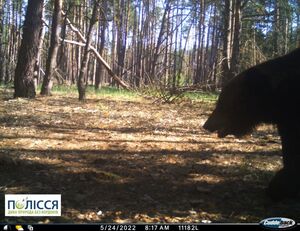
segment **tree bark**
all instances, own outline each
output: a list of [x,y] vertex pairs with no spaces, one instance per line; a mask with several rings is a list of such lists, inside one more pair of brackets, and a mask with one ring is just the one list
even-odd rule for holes
[[223,57],[222,68],[223,72],[222,81],[222,86],[224,86],[232,76],[230,75],[231,47],[231,39],[232,27],[231,29],[232,23],[231,24],[232,14],[232,1],[234,0],[225,0],[224,18],[224,22],[223,41]]
[[57,61],[57,55],[58,51],[60,34],[61,30],[60,21],[61,23],[61,16],[62,4],[63,0],[55,0],[54,6],[54,10],[52,22],[51,38],[49,51],[46,66],[46,70],[41,90],[41,95],[49,95],[51,94],[52,82],[51,80],[56,67]]
[[[4,1],[0,0],[0,53],[3,54],[4,54],[4,52],[2,48],[2,44],[3,28],[3,19],[4,15],[3,8],[3,2]],[[0,83],[1,85],[4,79],[3,78],[4,62],[5,59],[2,54],[0,57]]]
[[126,45],[127,34],[126,21],[127,16],[126,18],[127,11],[124,0],[119,0],[119,3],[115,10],[117,11],[116,17],[117,19],[117,40],[116,44],[117,54],[117,68],[116,68],[118,76],[122,76],[125,61]]
[[241,0],[237,0],[235,1],[234,20],[234,26],[233,31],[234,29],[233,39],[232,44],[233,42],[232,49],[232,57],[230,70],[231,74],[231,76],[235,76],[237,74],[238,70],[239,61],[240,45],[240,41],[241,23]]
[[20,50],[19,50],[17,66],[15,71],[14,84],[15,91],[13,96],[16,97],[35,98],[36,95],[34,83],[34,69],[38,52],[39,41],[40,37],[40,30],[42,26],[42,20],[43,6],[44,0],[29,0],[25,18],[23,34],[23,38],[21,44]]
[[92,16],[90,20],[90,23],[89,28],[87,34],[86,40],[86,44],[84,50],[80,71],[77,84],[79,96],[79,101],[85,101],[86,97],[86,88],[84,78],[87,72],[87,70],[89,59],[89,51],[91,43],[91,36],[94,24],[96,23],[97,17],[98,12],[99,0],[97,0],[94,4]]
[[151,63],[151,75],[149,76],[153,77],[155,76],[156,68],[157,61],[159,57],[159,54],[160,48],[164,40],[163,37],[164,33],[165,35],[166,29],[165,31],[167,17],[168,13],[170,10],[170,4],[169,0],[165,0],[165,4],[166,6],[164,10],[163,17],[162,16],[160,31],[157,40],[154,53],[153,55],[153,59]]
[[[105,37],[106,29],[107,25],[104,13],[107,11],[107,3],[105,0],[102,7],[104,8],[101,11],[101,13],[99,25],[99,32],[100,34],[98,47],[99,49],[99,53],[102,57],[105,46]],[[102,63],[98,63],[96,72],[95,81],[95,88],[96,90],[99,89],[101,81],[102,78],[103,80],[104,71],[103,73],[104,69]]]
[[[222,86],[226,85],[228,81],[234,77],[237,73],[239,61],[240,36],[241,22],[241,6],[242,8],[241,0],[225,0],[224,22],[224,26],[223,49],[223,71]],[[243,5],[244,6],[246,5],[246,1]]]
[[[41,61],[41,58],[43,47],[45,32],[45,27],[44,22],[40,30],[39,39],[38,53],[37,56],[34,71],[34,81],[35,89],[36,91],[40,80]],[[42,18],[43,22],[45,21],[44,16],[45,18],[45,5],[43,8]]]

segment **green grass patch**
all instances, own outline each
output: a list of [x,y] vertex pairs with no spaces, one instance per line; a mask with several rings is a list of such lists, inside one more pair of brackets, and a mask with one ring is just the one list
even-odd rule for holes
[[92,89],[90,90],[91,94],[92,92],[97,95],[104,96],[110,96],[115,97],[113,96],[120,97],[133,98],[138,97],[138,94],[136,92],[122,89],[120,89],[112,87],[102,87],[103,88],[96,90]]
[[[99,89],[95,90],[93,86],[87,86],[86,91],[87,97],[91,96],[110,97],[129,99],[138,97],[138,94],[135,92],[122,89],[120,89],[112,87],[103,87]],[[52,91],[53,93],[64,94],[62,95],[69,94],[78,94],[78,91],[76,86],[55,85],[57,86],[53,86]]]
[[208,92],[186,92],[188,93],[184,93],[184,97],[195,101],[214,102],[218,99],[219,94],[218,93]]
[[14,84],[11,82],[7,84],[1,83],[0,84],[0,88],[5,89],[10,89],[14,87]]
[[[93,86],[87,86],[86,93],[87,97],[106,97],[127,100],[134,100],[140,98],[141,95],[148,96],[155,98],[160,98],[161,96],[157,90],[149,89],[140,92],[140,95],[138,92],[120,89],[113,87],[103,87],[97,90],[95,90]],[[217,99],[219,95],[218,93],[208,92],[187,92],[182,95],[183,97],[184,99],[203,102],[214,103]],[[66,85],[54,85],[52,89],[52,93],[62,95],[70,95],[74,96],[78,95],[77,85],[68,86]],[[0,85],[0,89],[5,89],[3,90],[9,89],[13,90],[11,85]],[[37,94],[39,94],[41,89],[40,84],[37,89]],[[182,97],[178,98],[182,99]]]
[[71,94],[69,93],[73,94],[78,92],[77,87],[73,85],[72,86],[62,85],[54,85],[52,88],[51,92],[55,93],[64,94]]

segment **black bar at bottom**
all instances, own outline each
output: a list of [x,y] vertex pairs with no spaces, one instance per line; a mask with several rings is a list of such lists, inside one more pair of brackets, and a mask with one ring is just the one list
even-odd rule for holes
[[[1,223],[0,226],[0,231],[53,231],[57,230],[72,231],[131,231],[208,231],[229,230],[234,231],[249,230],[253,231],[264,230],[268,230],[258,224],[5,224]],[[290,230],[300,230],[299,224],[289,229]]]

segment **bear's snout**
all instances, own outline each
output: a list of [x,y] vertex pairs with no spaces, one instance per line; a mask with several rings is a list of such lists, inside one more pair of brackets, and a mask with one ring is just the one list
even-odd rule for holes
[[210,132],[214,132],[220,128],[219,122],[218,121],[215,117],[215,116],[214,112],[207,120],[204,124],[203,127],[206,130]]

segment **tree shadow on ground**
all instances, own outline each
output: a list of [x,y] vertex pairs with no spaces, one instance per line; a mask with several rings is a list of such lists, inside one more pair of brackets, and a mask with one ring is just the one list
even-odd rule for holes
[[[205,219],[215,222],[257,222],[270,216],[300,217],[299,204],[296,200],[273,204],[264,196],[264,190],[271,178],[280,166],[280,157],[279,140],[274,131],[260,130],[248,139],[239,140],[231,138],[218,139],[199,128],[205,119],[198,116],[207,114],[209,108],[203,104],[181,105],[154,105],[150,102],[117,101],[109,99],[95,99],[87,100],[86,104],[79,103],[76,98],[64,97],[39,98],[35,100],[16,100],[0,101],[0,140],[0,194],[17,193],[58,193],[62,195],[62,217],[36,218],[14,218],[4,217],[4,210],[0,210],[0,218],[6,222],[110,222],[200,222]],[[0,197],[0,204],[4,204],[4,196]],[[102,215],[97,215],[98,210],[102,210]]]
[[[54,222],[114,222],[120,219],[136,222],[140,220],[140,215],[158,219],[162,222],[166,221],[163,217],[178,217],[184,220],[196,221],[200,219],[209,219],[215,222],[229,222],[258,221],[266,217],[275,216],[284,216],[298,219],[300,215],[299,203],[294,201],[286,201],[282,203],[272,204],[264,195],[264,189],[274,172],[260,169],[256,169],[241,165],[217,166],[208,162],[214,155],[225,153],[197,152],[142,152],[138,153],[134,152],[110,150],[103,151],[91,150],[24,150],[2,149],[0,153],[0,162],[2,167],[0,171],[0,184],[2,194],[9,192],[34,194],[43,193],[57,193],[62,194],[63,218],[48,218]],[[42,218],[5,218],[2,211],[0,215],[3,221],[22,221],[33,222],[40,221]],[[94,214],[99,210],[103,211],[103,216],[94,216],[92,220],[78,214],[88,213]],[[184,160],[179,163],[168,162],[168,158],[175,155],[180,156]],[[262,159],[279,154],[276,152],[262,154]],[[51,162],[51,158],[60,159],[61,163]],[[227,154],[232,156],[241,155],[241,153],[232,152]],[[256,153],[248,153],[246,158],[250,158]],[[2,196],[0,201],[3,205],[4,196]],[[25,153],[28,158],[23,158]],[[50,161],[44,161],[43,158]]]
[[[150,122],[145,121],[140,118],[125,126],[112,126],[100,128],[96,126],[87,126],[84,124],[70,123],[57,123],[54,121],[50,121],[44,120],[38,116],[32,115],[19,115],[14,117],[10,115],[2,115],[0,118],[0,125],[4,126],[7,128],[18,128],[31,127],[37,131],[29,135],[18,132],[10,135],[8,134],[0,134],[0,139],[15,139],[19,138],[30,139],[59,140],[63,140],[67,141],[71,138],[67,136],[63,137],[49,137],[48,134],[53,133],[68,135],[76,135],[76,132],[80,130],[97,134],[102,133],[108,133],[115,132],[118,134],[135,134],[139,133],[151,135],[153,138],[157,135],[167,135],[172,134],[180,138],[188,138],[192,135],[200,135],[209,138],[211,135],[202,131],[196,130],[187,130],[184,125],[172,127],[165,127],[156,125]],[[93,137],[86,138],[82,137],[76,137],[77,142],[86,141],[110,142],[114,143],[135,142],[146,143],[155,142],[159,143],[161,142],[195,144],[214,144],[221,141],[212,140],[200,140],[190,139],[187,141],[181,140],[179,141],[151,139],[136,140],[124,139],[104,139],[96,135]],[[264,139],[270,139],[267,135],[272,137],[268,142],[276,143],[280,144],[280,140],[277,138],[277,131],[255,131],[253,136],[255,140],[244,139],[243,144],[258,144],[261,140],[265,143]],[[233,144],[237,141],[233,139],[225,139],[221,142],[224,144]],[[65,117],[64,113],[60,114],[54,114],[55,118]]]

